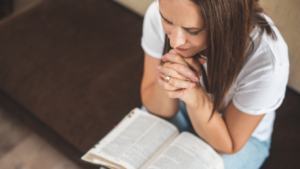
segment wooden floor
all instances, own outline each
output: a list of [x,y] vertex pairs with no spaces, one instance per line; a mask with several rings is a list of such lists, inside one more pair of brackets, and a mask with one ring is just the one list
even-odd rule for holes
[[3,169],[81,169],[63,155],[57,150],[19,121],[0,108],[0,168]]
[[[0,107],[0,169],[81,169],[77,166],[66,157],[31,130],[15,118],[6,112]],[[13,15],[21,14],[35,5],[42,0],[14,0],[14,11]]]

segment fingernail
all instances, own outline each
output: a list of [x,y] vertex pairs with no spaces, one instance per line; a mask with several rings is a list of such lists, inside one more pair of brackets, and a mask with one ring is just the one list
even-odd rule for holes
[[156,66],[156,70],[157,68],[158,70],[162,67],[160,66]]
[[191,83],[190,86],[193,87],[197,84],[194,83]]
[[197,77],[194,79],[197,81],[201,80]]

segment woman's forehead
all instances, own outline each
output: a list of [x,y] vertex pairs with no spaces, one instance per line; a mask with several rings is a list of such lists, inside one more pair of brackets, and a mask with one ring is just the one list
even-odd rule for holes
[[198,7],[196,4],[189,0],[159,0],[159,9],[164,18],[176,25],[184,27],[203,27],[204,24]]

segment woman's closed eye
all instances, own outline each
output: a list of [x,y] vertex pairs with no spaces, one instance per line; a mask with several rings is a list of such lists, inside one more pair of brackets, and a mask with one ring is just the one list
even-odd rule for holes
[[[194,36],[198,35],[198,33],[202,31],[202,29],[198,31],[194,32],[191,32],[190,29],[195,29],[193,28],[187,28],[183,27],[183,29],[191,35]],[[173,23],[168,20],[160,13],[161,16],[164,21],[165,22],[167,23],[165,24],[173,25]]]
[[191,32],[187,30],[186,30],[190,35],[194,36],[198,35],[198,33],[202,30],[195,32]]
[[173,23],[169,21],[160,13],[160,14],[163,19],[167,24],[172,25]]
[[163,19],[167,24],[172,25],[173,23],[169,21],[162,17]]

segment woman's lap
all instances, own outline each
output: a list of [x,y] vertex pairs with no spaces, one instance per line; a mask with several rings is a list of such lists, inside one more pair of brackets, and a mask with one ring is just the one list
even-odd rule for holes
[[[270,138],[268,141],[260,141],[254,137],[250,137],[250,138],[245,145],[238,153],[227,155],[222,155],[223,161],[224,161],[225,169],[258,169],[269,155],[269,151],[271,140]],[[167,119],[178,128],[180,132],[185,131],[187,131],[197,135],[193,128],[190,120],[187,113],[185,106],[183,102],[180,102],[180,109],[176,116],[171,119]],[[141,109],[148,112],[144,106],[142,106]]]

